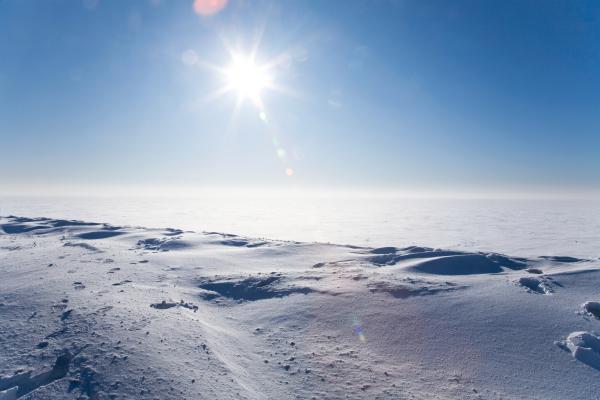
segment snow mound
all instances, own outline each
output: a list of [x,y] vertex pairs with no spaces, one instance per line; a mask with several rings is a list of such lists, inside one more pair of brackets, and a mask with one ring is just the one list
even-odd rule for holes
[[482,255],[476,254],[462,254],[431,258],[421,262],[410,268],[412,270],[423,273],[443,275],[461,275],[498,273],[503,271],[500,264]]
[[529,292],[547,295],[551,294],[553,292],[551,286],[547,281],[542,278],[532,277],[527,276],[519,278],[518,282],[519,285],[527,289]]
[[159,238],[150,238],[139,240],[137,243],[137,248],[146,250],[157,251],[161,251],[166,252],[166,251],[183,249],[193,247],[188,241],[180,240],[180,237],[174,236],[173,237]]
[[600,338],[592,333],[584,331],[577,331],[579,332],[574,332],[569,335],[566,340],[566,347],[570,350],[573,357],[579,361],[584,363],[596,369],[600,369]]
[[376,254],[366,259],[377,266],[406,265],[408,270],[422,273],[444,275],[457,275],[486,274],[503,272],[505,268],[512,270],[520,270],[527,267],[527,260],[520,258],[512,258],[496,253],[472,253],[412,246],[401,249],[397,249],[393,247],[387,247],[370,250],[367,254]]
[[595,318],[600,319],[600,304],[599,302],[591,301],[586,301],[582,306],[583,309],[585,313],[589,315],[593,315]]

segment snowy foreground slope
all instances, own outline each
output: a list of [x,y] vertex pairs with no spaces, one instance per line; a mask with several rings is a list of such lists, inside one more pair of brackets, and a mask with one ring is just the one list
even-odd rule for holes
[[600,340],[593,331],[600,331],[600,261],[557,257],[517,259],[495,254],[469,253],[423,248],[369,248],[250,239],[227,234],[185,232],[174,229],[148,229],[59,220],[0,217],[0,399],[365,399],[600,399]]

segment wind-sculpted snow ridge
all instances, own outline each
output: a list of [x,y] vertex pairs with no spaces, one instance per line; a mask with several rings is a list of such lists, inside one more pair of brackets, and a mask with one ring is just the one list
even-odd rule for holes
[[598,335],[600,310],[598,262],[554,255],[528,259],[499,254],[413,246],[372,248],[248,238],[231,234],[122,226],[91,222],[10,216],[0,220],[0,399],[245,399],[587,399],[600,397]]
[[460,275],[497,273],[502,272],[506,269],[519,270],[527,268],[527,260],[523,258],[510,258],[500,254],[492,253],[472,253],[412,246],[401,249],[397,249],[393,247],[378,248],[370,251],[374,256],[370,257],[369,261],[378,266],[387,266],[399,264],[409,265],[409,269],[418,272],[443,275]]

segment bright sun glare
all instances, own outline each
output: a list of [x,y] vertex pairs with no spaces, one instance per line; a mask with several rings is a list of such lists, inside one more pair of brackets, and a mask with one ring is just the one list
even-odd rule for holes
[[237,93],[237,99],[232,113],[231,122],[235,120],[243,103],[248,99],[257,110],[259,118],[267,129],[267,133],[270,134],[277,158],[282,162],[285,175],[291,177],[295,175],[295,170],[291,167],[290,158],[279,137],[278,131],[269,114],[262,98],[264,92],[273,91],[284,93],[290,93],[288,89],[274,81],[279,76],[276,72],[278,67],[286,65],[290,59],[288,54],[284,53],[263,63],[256,63],[256,53],[259,42],[254,45],[254,50],[248,53],[238,52],[226,45],[230,58],[229,64],[225,67],[201,62],[196,52],[190,49],[181,54],[181,60],[187,65],[202,65],[211,68],[217,72],[222,80],[223,85],[206,97],[210,99],[219,97],[231,92]]
[[234,57],[232,65],[225,72],[228,86],[233,90],[237,91],[240,96],[244,98],[249,98],[254,101],[260,100],[260,94],[263,89],[269,85],[271,79],[266,70],[256,65],[252,58]]

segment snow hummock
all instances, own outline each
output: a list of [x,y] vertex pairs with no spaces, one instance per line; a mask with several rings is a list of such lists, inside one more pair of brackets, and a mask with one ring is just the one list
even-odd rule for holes
[[215,399],[364,399],[483,399],[590,399],[600,395],[600,304],[596,293],[600,283],[600,261],[562,256],[526,258],[487,252],[468,252],[419,246],[378,248],[257,239],[215,232],[192,232],[174,228],[156,229],[44,218],[0,217],[0,399],[107,399],[111,398],[162,399],[206,398]]
[[580,331],[569,334],[566,341],[566,345],[571,352],[574,358],[596,369],[600,369],[600,339],[598,336],[590,332]]

